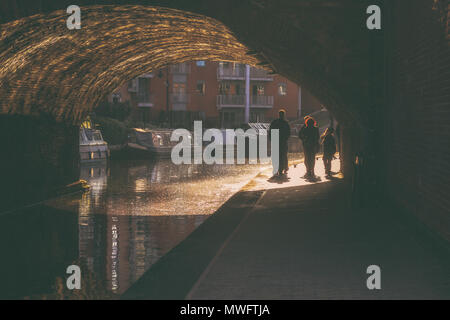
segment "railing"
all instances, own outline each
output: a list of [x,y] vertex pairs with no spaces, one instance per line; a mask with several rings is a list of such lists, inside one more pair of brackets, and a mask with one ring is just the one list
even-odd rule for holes
[[[226,107],[245,107],[245,95],[217,95],[217,108]],[[261,96],[257,95],[250,97],[250,107],[270,108],[273,107],[274,101],[274,96]]]
[[244,79],[245,75],[245,67],[233,67],[235,68],[227,67],[223,67],[219,66],[217,70],[217,78],[220,79]]
[[189,97],[190,96],[186,93],[172,93],[171,96],[171,102],[174,103],[188,103]]
[[245,95],[218,95],[217,98],[217,106],[218,108],[225,107],[241,107],[245,106]]
[[190,65],[189,65],[185,63],[182,63],[178,64],[170,66],[170,72],[174,74],[186,74],[190,72]]
[[[217,79],[230,79],[245,80],[245,66],[237,66],[233,68],[231,67],[225,67],[219,66],[217,69]],[[273,77],[265,70],[252,67],[250,69],[250,80],[261,80],[272,81]]]
[[267,96],[257,95],[253,95],[255,96],[251,96],[250,103],[251,106],[254,107],[273,107],[274,101],[274,97],[272,96]]

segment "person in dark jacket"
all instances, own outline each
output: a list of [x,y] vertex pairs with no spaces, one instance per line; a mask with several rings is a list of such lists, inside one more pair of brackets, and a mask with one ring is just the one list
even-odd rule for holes
[[279,165],[277,174],[279,175],[286,174],[288,170],[288,155],[287,157],[288,149],[288,140],[290,136],[291,131],[290,127],[288,123],[285,119],[285,110],[281,109],[279,111],[279,118],[272,121],[269,130],[269,135],[272,129],[279,129]]
[[334,155],[336,152],[336,142],[334,136],[333,137],[334,130],[332,127],[328,127],[322,136],[321,138],[323,146],[323,161],[327,177],[331,177],[331,162],[334,157]]
[[316,122],[314,118],[308,115],[305,119],[305,124],[299,132],[299,137],[302,141],[304,154],[304,161],[306,169],[306,174],[303,178],[311,179],[315,179],[316,177],[314,173],[315,161],[315,156],[318,151],[319,147],[319,140],[320,136],[318,127],[316,126]]

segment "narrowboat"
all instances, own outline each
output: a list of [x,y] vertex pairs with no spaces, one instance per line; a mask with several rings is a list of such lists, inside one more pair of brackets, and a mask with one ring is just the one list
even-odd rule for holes
[[100,130],[96,129],[91,120],[87,119],[81,124],[79,134],[79,145],[80,159],[81,163],[100,162],[108,161],[109,153],[108,144],[104,141]]
[[128,143],[127,148],[132,150],[139,154],[144,155],[151,157],[166,158],[170,158],[171,154],[172,147],[178,143],[170,141],[172,130],[166,129],[148,129],[134,128],[133,132]]

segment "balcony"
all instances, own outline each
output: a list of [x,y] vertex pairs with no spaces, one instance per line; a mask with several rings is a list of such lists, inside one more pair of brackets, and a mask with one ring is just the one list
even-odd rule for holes
[[173,104],[184,104],[188,103],[189,99],[189,94],[185,93],[172,93],[170,97]]
[[245,78],[245,66],[242,67],[238,66],[233,68],[231,67],[225,67],[219,66],[217,69],[217,79],[222,80],[244,80]]
[[137,103],[138,107],[153,107],[154,103],[153,102],[153,97],[149,92],[143,91],[145,92],[138,92],[137,97]]
[[[217,108],[220,109],[225,107],[236,108],[241,108],[245,107],[245,95],[217,95]],[[250,96],[250,108],[272,108],[273,106],[274,96]]]
[[258,108],[272,108],[274,103],[274,97],[272,96],[267,96],[258,95],[254,96],[251,96],[250,103],[251,107]]
[[218,95],[217,98],[217,108],[230,107],[244,107],[245,105],[245,95]]
[[[245,80],[245,65],[239,65],[234,67],[224,67],[219,65],[217,69],[217,80]],[[255,81],[273,81],[273,76],[269,75],[267,71],[251,67],[250,70],[250,80]]]
[[190,65],[186,63],[180,63],[182,64],[171,65],[170,68],[170,72],[173,74],[186,74],[190,73]]

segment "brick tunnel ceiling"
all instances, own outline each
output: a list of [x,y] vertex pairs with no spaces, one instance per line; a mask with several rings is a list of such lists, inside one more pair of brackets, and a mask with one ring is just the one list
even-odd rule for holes
[[194,60],[232,61],[262,66],[284,76],[308,89],[342,121],[361,121],[361,106],[367,102],[368,82],[367,52],[369,47],[362,26],[365,26],[365,11],[360,0],[296,1],[279,0],[275,2],[267,0],[233,2],[235,6],[218,7],[217,3],[195,13],[169,8],[134,5],[99,5],[82,7],[82,30],[68,30],[66,26],[67,12],[61,10],[20,18],[0,25],[0,108],[2,114],[52,115],[56,120],[79,123],[100,100],[126,81],[144,73],[177,63]]
[[237,41],[224,25],[213,19],[172,9],[130,6],[126,7],[102,7],[96,6],[83,9],[82,30],[67,30],[65,21],[68,15],[61,10],[47,16],[39,15],[9,23],[2,30],[1,37],[0,58],[1,64],[0,75],[1,83],[0,90],[2,113],[38,114],[42,112],[48,113],[59,120],[69,120],[80,121],[99,100],[126,81],[144,73],[172,64],[192,60],[214,60],[237,61],[254,65],[258,62],[256,58],[246,54],[248,49]]

